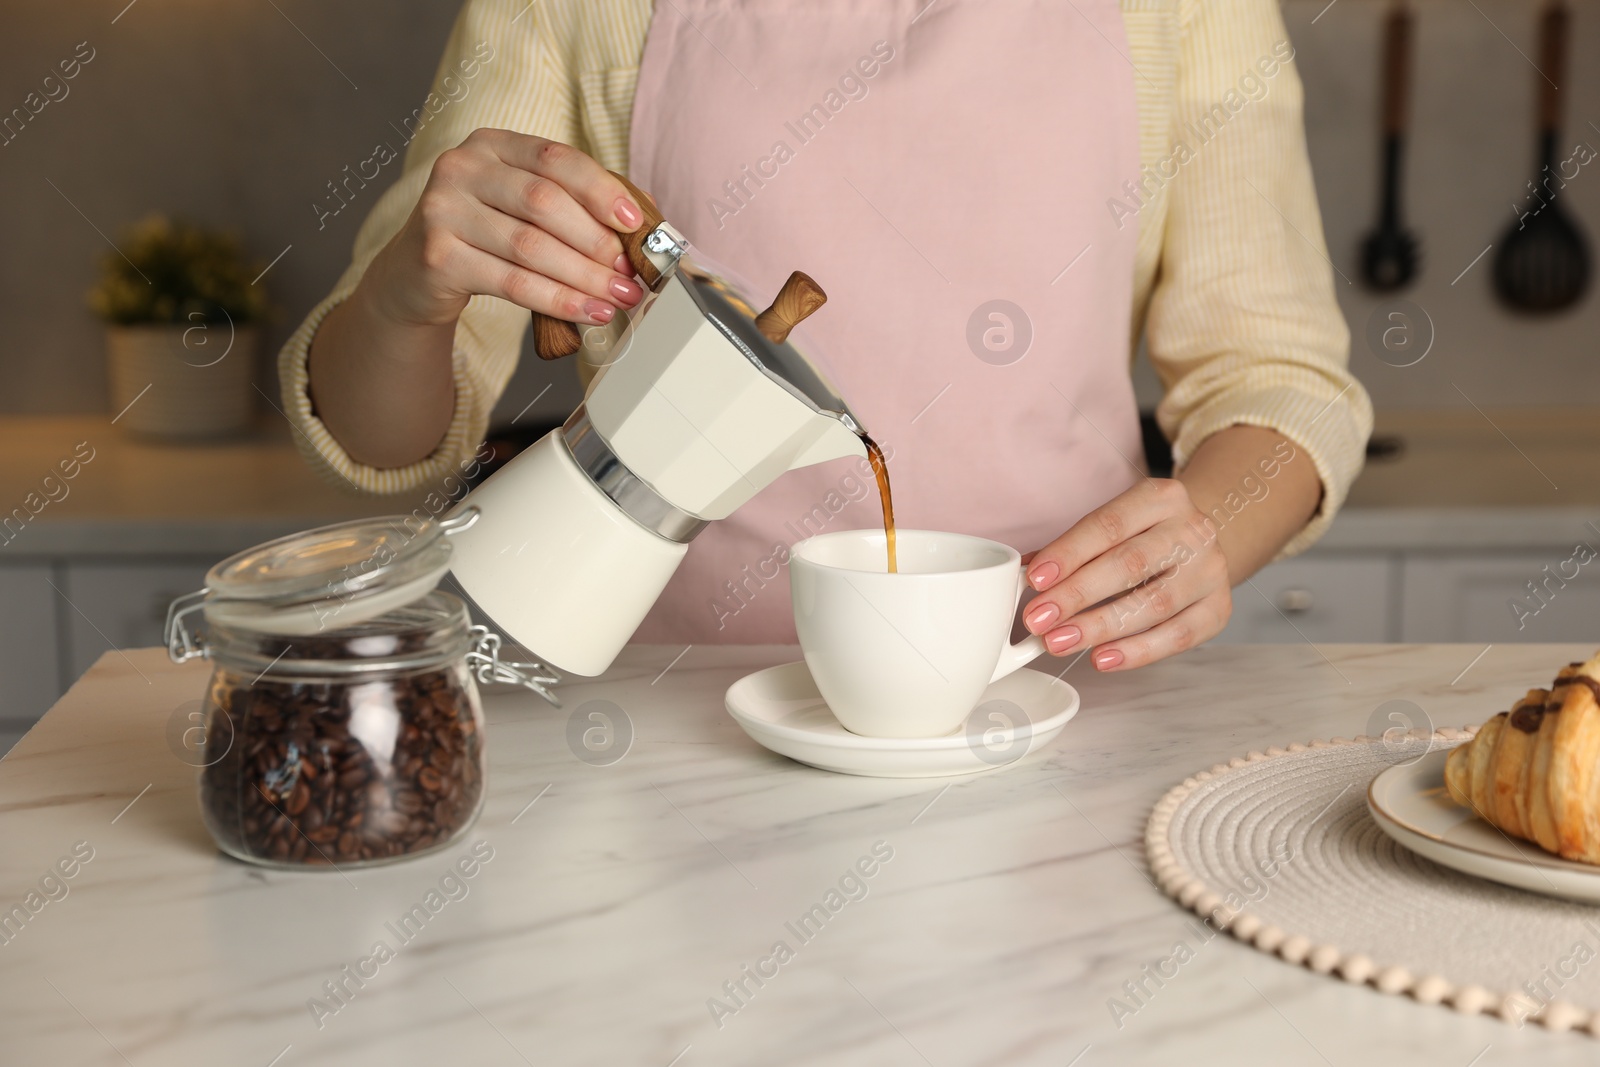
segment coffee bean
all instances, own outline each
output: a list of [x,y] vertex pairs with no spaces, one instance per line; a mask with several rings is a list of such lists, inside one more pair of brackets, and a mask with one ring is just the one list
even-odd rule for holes
[[[483,739],[472,681],[463,666],[455,665],[351,683],[300,680],[283,673],[234,670],[219,664],[208,695],[208,730],[225,714],[237,737],[224,756],[201,771],[201,809],[210,832],[230,854],[282,864],[359,864],[423,851],[452,841],[476,815],[483,789]],[[288,639],[284,660],[350,658],[339,636]],[[370,738],[394,737],[388,751],[368,750]],[[350,730],[358,706],[363,719],[360,737]],[[389,688],[386,696],[373,694],[378,680]],[[385,728],[384,713],[397,719]],[[404,636],[418,646],[421,638]]]

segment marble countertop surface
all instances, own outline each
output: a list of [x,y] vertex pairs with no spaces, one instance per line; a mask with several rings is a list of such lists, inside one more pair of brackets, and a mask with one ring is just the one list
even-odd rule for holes
[[[724,689],[748,671],[794,658],[793,648],[630,647],[607,676],[565,684],[561,711],[517,691],[489,695],[490,795],[478,825],[448,851],[386,868],[301,874],[259,870],[220,856],[199,822],[193,769],[173,755],[166,734],[203,693],[205,665],[171,666],[158,649],[106,654],[0,765],[0,906],[10,909],[74,848],[93,856],[0,950],[0,1056],[7,1064],[142,1065],[675,1065],[1027,1067],[1126,1065],[1589,1064],[1600,1052],[1593,1039],[1461,1015],[1315,975],[1218,935],[1119,1026],[1107,1003],[1190,933],[1191,916],[1151,886],[1139,843],[1150,806],[1184,776],[1255,748],[1367,732],[1381,703],[1409,699],[1438,727],[1480,721],[1588,646],[1299,646],[1207,647],[1143,671],[1100,677],[1082,662],[1064,664],[1084,708],[1055,741],[1023,763],[971,778],[890,781],[828,774],[773,756],[749,740],[721,708]],[[493,854],[474,879],[320,1026],[309,1003],[407,912],[476,841]],[[613,702],[633,725],[633,746],[609,767],[582,763],[568,746],[568,719],[595,699]],[[787,928],[876,848],[881,858],[859,896],[804,942]],[[783,940],[791,955],[732,1012],[715,1019],[708,1003]]]

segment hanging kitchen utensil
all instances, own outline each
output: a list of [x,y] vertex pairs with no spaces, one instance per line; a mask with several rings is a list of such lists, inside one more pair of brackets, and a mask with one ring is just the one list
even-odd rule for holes
[[1561,108],[1559,89],[1566,82],[1565,71],[1568,12],[1561,0],[1555,0],[1546,7],[1541,21],[1541,34],[1537,152],[1542,168],[1532,183],[1531,208],[1522,214],[1502,239],[1494,265],[1494,289],[1501,300],[1515,310],[1533,313],[1557,312],[1576,303],[1586,290],[1590,274],[1590,256],[1586,239],[1576,223],[1560,206],[1558,193],[1564,185],[1554,167]]
[[1380,291],[1393,291],[1408,285],[1415,277],[1418,261],[1418,243],[1414,235],[1403,227],[1400,208],[1401,169],[1407,116],[1412,18],[1404,3],[1393,6],[1385,23],[1384,38],[1383,111],[1383,164],[1381,218],[1377,228],[1366,237],[1362,249],[1362,276],[1368,287]]

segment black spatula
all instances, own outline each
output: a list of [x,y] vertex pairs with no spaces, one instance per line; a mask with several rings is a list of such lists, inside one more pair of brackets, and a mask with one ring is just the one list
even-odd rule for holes
[[1575,304],[1585,292],[1590,278],[1590,253],[1583,232],[1560,204],[1561,180],[1554,164],[1561,110],[1558,87],[1567,84],[1565,70],[1568,11],[1560,0],[1554,0],[1543,12],[1541,27],[1538,159],[1542,166],[1534,181],[1536,189],[1531,210],[1517,220],[1502,239],[1494,266],[1494,289],[1502,301],[1512,309],[1530,313],[1551,313]]
[[1370,288],[1380,291],[1401,289],[1415,277],[1418,260],[1417,238],[1402,226],[1400,207],[1401,169],[1406,120],[1410,57],[1411,16],[1402,4],[1396,4],[1385,23],[1383,102],[1383,180],[1380,225],[1363,241],[1361,262],[1363,279]]

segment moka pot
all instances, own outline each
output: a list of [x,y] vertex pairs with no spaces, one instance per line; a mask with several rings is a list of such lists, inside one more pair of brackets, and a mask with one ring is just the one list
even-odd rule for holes
[[546,359],[577,353],[600,368],[583,402],[565,423],[506,464],[459,503],[455,515],[477,510],[477,519],[454,532],[450,572],[502,632],[559,670],[589,677],[604,672],[635,631],[685,556],[688,544],[709,522],[726,517],[785,471],[847,456],[866,457],[865,430],[821,371],[788,340],[790,329],[827,299],[810,277],[795,271],[770,307],[759,313],[729,284],[691,264],[683,237],[629,184],[647,218],[636,232],[621,235],[630,261],[648,291],[632,311],[618,311],[612,323],[580,332],[572,324],[534,315],[536,349]]

